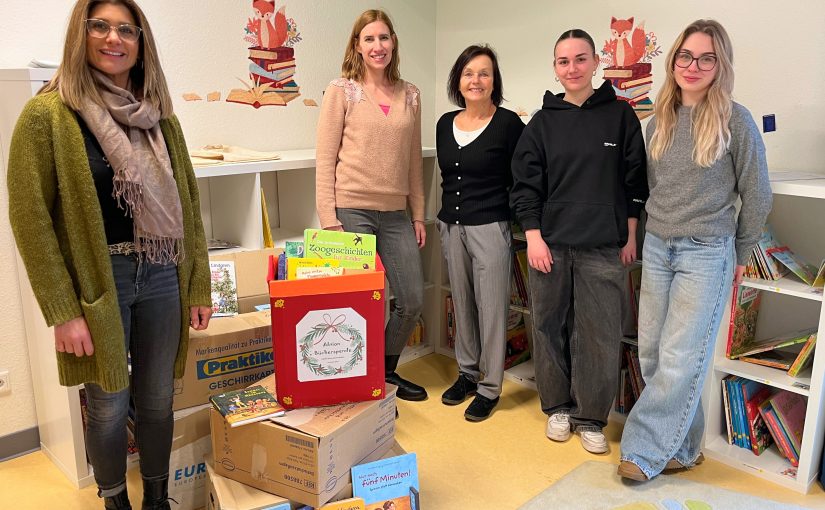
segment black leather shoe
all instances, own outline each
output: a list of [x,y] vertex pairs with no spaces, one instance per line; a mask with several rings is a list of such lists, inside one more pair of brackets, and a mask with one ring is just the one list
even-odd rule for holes
[[457,405],[465,401],[467,397],[476,393],[477,387],[477,383],[472,382],[465,374],[460,373],[458,378],[452,386],[443,393],[442,398],[442,403],[446,405]]
[[128,496],[126,488],[115,496],[104,498],[104,508],[107,510],[132,510],[132,508]]
[[142,505],[142,510],[171,510],[171,506],[169,502],[171,498],[168,498],[168,478],[165,478],[152,480],[143,478],[143,483],[144,493]]
[[396,397],[402,400],[413,401],[422,401],[427,399],[427,393],[424,388],[402,378],[397,373],[393,372],[385,375],[385,382],[398,386]]
[[488,418],[499,401],[499,397],[492,400],[479,394],[477,394],[465,412],[464,416],[467,421],[476,422],[482,421]]

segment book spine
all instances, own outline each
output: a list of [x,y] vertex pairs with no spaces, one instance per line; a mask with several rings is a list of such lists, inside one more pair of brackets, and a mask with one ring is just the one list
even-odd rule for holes
[[725,413],[726,423],[726,427],[728,444],[733,444],[733,436],[731,420],[731,412],[728,388],[729,382],[727,377],[721,381],[722,383],[723,409]]
[[729,326],[728,341],[726,347],[726,356],[729,360],[731,356],[731,351],[734,335],[735,330],[736,314],[736,306],[738,294],[738,290],[739,286],[735,285],[732,292],[731,305]]
[[772,429],[776,430],[776,435],[774,439],[781,445],[780,448],[793,466],[798,468],[798,458],[792,447],[787,433],[779,421],[774,409],[771,407],[769,411],[766,413],[768,421]]

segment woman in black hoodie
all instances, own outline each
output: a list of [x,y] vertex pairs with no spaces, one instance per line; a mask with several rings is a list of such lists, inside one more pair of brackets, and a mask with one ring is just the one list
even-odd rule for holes
[[558,95],[546,92],[542,109],[538,111],[523,132],[512,161],[513,183],[510,202],[527,237],[531,310],[534,335],[533,350],[537,383],[543,411],[549,416],[545,434],[554,441],[566,441],[572,432],[579,433],[583,447],[594,454],[609,451],[603,431],[615,393],[621,333],[621,299],[626,265],[636,259],[636,225],[648,194],[645,150],[640,124],[629,104],[617,100],[609,80],[594,91],[592,84],[598,65],[594,42],[586,32],[575,28],[562,34],[554,48],[554,70],[565,91]]

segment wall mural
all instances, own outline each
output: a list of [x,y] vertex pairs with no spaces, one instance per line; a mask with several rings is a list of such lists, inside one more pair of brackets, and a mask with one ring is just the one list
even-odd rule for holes
[[[226,97],[226,102],[249,105],[257,109],[263,106],[284,106],[301,95],[300,88],[295,81],[296,64],[294,48],[302,39],[295,20],[286,16],[286,5],[282,5],[276,10],[275,0],[253,0],[251,5],[252,9],[252,17],[248,18],[244,30],[243,41],[248,45],[249,75],[248,79],[237,78],[245,87],[232,89]],[[182,95],[185,101],[196,101],[204,99],[196,92],[188,92]],[[216,90],[205,95],[208,102],[220,101],[221,93]],[[306,98],[303,102],[306,106],[317,106],[317,102]]]
[[611,81],[618,99],[630,103],[640,120],[653,114],[653,102],[649,96],[652,85],[652,59],[662,53],[655,34],[651,32],[645,32],[644,20],[634,28],[634,17],[619,19],[612,17],[610,22],[611,38],[606,40],[602,50],[601,62],[604,66],[604,78]]

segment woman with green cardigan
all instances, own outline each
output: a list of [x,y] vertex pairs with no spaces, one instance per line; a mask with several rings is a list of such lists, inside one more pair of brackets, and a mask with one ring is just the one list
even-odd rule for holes
[[[106,509],[131,509],[126,490],[126,425],[130,398],[134,400],[136,432],[144,489],[143,508],[169,509],[167,485],[173,426],[172,406],[173,380],[183,375],[190,328],[206,329],[211,315],[210,278],[207,252],[199,210],[198,188],[179,122],[173,114],[171,100],[147,19],[134,0],[78,0],[70,17],[63,58],[53,80],[25,106],[12,137],[8,170],[9,214],[16,242],[46,323],[54,328],[60,383],[67,386],[85,384],[88,408],[85,446]],[[131,362],[131,379],[127,365],[127,352]]]

